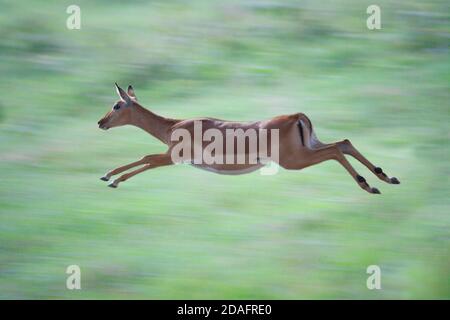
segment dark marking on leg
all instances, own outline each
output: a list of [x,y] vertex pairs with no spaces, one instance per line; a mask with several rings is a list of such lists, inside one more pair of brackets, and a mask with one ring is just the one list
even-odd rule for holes
[[358,182],[361,183],[365,183],[366,182],[365,178],[359,175],[356,176]]
[[378,167],[375,167],[374,170],[376,174],[380,175],[385,178],[387,178],[387,175],[383,172],[382,168]]
[[299,120],[297,123],[297,124],[299,128],[301,140],[303,146],[305,146],[303,133],[303,129],[301,121]]

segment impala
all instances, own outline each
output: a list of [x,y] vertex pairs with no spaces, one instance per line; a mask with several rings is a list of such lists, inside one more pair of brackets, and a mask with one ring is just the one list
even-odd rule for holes
[[[361,154],[348,139],[332,143],[323,143],[318,140],[313,130],[312,124],[308,117],[302,113],[278,116],[264,121],[244,122],[225,121],[213,118],[202,118],[182,120],[173,119],[160,116],[143,107],[138,103],[133,87],[129,86],[126,92],[115,83],[115,87],[120,99],[113,105],[112,109],[98,122],[99,128],[106,130],[110,128],[126,125],[134,125],[144,130],[168,146],[166,153],[146,155],[139,160],[116,168],[106,173],[100,180],[109,181],[114,176],[136,167],[139,168],[124,174],[112,181],[108,186],[115,188],[122,182],[137,174],[154,168],[176,164],[173,158],[173,152],[179,142],[174,137],[174,133],[181,131],[190,133],[192,149],[198,148],[205,150],[208,146],[208,142],[201,139],[200,146],[198,141],[194,140],[196,123],[201,122],[201,131],[212,130],[225,136],[230,129],[241,129],[241,133],[252,129],[258,132],[262,130],[276,131],[278,140],[274,150],[274,143],[270,144],[268,150],[271,155],[277,150],[278,159],[269,156],[268,161],[275,161],[283,168],[290,170],[298,170],[329,160],[335,160],[343,166],[361,188],[372,194],[377,194],[381,192],[376,188],[371,188],[364,178],[360,176],[346,158],[345,154],[353,157],[359,161],[381,180],[391,184],[400,184],[399,180],[395,177],[389,178],[381,168],[374,165]],[[199,162],[192,158],[190,152],[188,155],[184,154],[184,162],[188,162],[197,167],[222,174],[242,174],[251,172],[263,167],[267,161],[257,157],[255,161],[250,161],[249,144],[249,139],[245,141],[245,161],[240,163]],[[237,147],[226,150],[226,156],[237,157],[239,153]],[[269,135],[268,140],[274,139]]]

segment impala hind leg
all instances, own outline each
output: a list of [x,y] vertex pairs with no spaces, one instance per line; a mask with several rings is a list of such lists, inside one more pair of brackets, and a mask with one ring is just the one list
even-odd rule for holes
[[349,140],[345,139],[343,141],[336,143],[339,149],[345,154],[350,155],[359,161],[363,164],[373,173],[380,179],[388,183],[393,184],[400,184],[400,182],[397,178],[393,177],[391,178],[386,175],[380,167],[376,167],[359,152],[352,144]]
[[281,165],[287,169],[300,169],[320,163],[329,160],[335,160],[339,162],[348,172],[362,189],[370,193],[379,194],[380,192],[377,188],[373,188],[369,186],[365,179],[361,176],[355,170],[345,157],[341,150],[335,145],[324,146],[319,149],[311,149],[306,153],[299,154],[298,160],[290,160],[286,163]]
[[[163,166],[172,165],[173,163],[170,154],[159,154],[157,155],[152,155],[144,157],[142,161],[144,165],[140,168],[130,172],[122,175],[109,184],[108,186],[113,188],[117,188],[119,183],[127,180],[133,176],[145,171],[151,169]],[[121,170],[123,171],[127,169]]]

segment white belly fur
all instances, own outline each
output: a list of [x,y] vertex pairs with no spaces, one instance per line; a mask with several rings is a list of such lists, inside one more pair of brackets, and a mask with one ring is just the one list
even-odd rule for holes
[[237,175],[249,173],[257,170],[263,167],[265,165],[259,164],[257,164],[253,166],[243,169],[236,170],[218,169],[205,165],[190,164],[193,166],[197,168],[212,172],[219,174],[230,175]]

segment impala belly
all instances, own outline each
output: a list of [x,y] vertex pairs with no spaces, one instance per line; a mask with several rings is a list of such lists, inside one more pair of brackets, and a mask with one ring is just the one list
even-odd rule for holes
[[248,165],[216,165],[196,164],[190,164],[193,166],[197,168],[212,172],[214,173],[226,175],[237,175],[249,173],[257,170],[263,167],[265,165],[260,164]]

